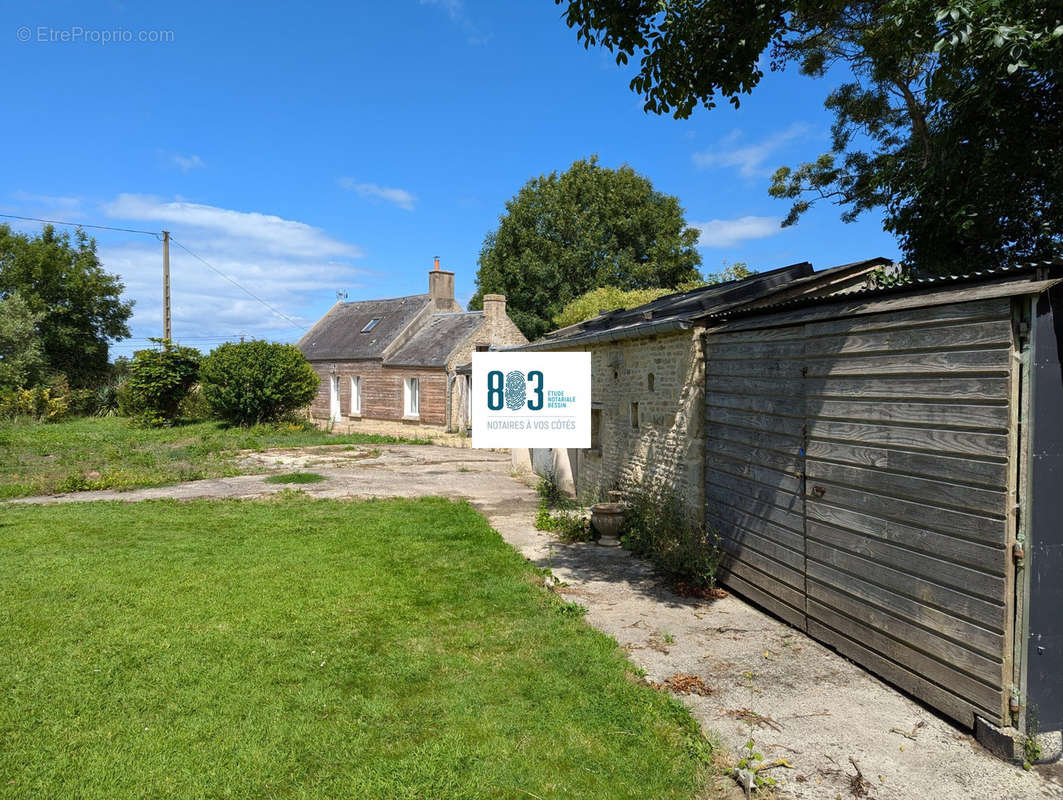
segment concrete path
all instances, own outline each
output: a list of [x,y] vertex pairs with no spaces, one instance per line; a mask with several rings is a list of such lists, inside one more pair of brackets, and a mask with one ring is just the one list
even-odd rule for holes
[[[967,731],[960,730],[816,642],[733,596],[710,602],[685,599],[668,590],[648,564],[621,551],[588,544],[564,545],[533,529],[537,497],[528,483],[511,477],[509,455],[487,451],[428,446],[382,446],[378,448],[315,448],[302,451],[275,451],[247,456],[251,467],[315,470],[328,480],[296,487],[315,497],[342,498],[441,496],[469,499],[511,545],[540,566],[549,567],[563,583],[559,590],[589,608],[588,622],[616,639],[653,682],[661,683],[678,674],[701,677],[706,693],[681,696],[710,736],[718,735],[725,750],[736,754],[750,737],[768,762],[784,758],[792,768],[780,767],[769,771],[781,784],[780,796],[798,798],[876,798],[880,800],[941,800],[1063,798],[1063,771],[1057,763],[1027,773],[986,753]],[[192,482],[170,487],[123,492],[103,491],[24,499],[18,503],[53,503],[94,500],[134,501],[157,498],[251,498],[292,487],[266,483],[261,475]]]

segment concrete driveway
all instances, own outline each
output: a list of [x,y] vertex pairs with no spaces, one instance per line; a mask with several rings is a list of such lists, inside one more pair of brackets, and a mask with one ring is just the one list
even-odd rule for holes
[[[550,568],[563,584],[558,590],[589,608],[588,622],[616,639],[653,682],[662,683],[679,674],[701,677],[704,693],[680,695],[710,736],[718,736],[725,750],[735,754],[750,737],[767,762],[783,759],[789,764],[769,771],[779,782],[781,797],[808,798],[868,797],[883,800],[939,800],[1063,798],[1063,770],[1053,764],[1027,772],[989,756],[971,736],[801,633],[732,595],[712,602],[681,598],[665,587],[648,564],[621,551],[588,544],[564,545],[533,529],[537,500],[529,481],[511,476],[509,454],[447,447],[385,445],[377,447],[316,448],[248,454],[247,465],[284,471],[311,470],[326,476],[325,482],[296,486],[314,497],[345,498],[440,496],[469,499],[488,519],[505,540],[538,565]],[[253,498],[292,487],[264,482],[263,475],[191,482],[170,487],[122,492],[102,491],[23,499],[17,503],[52,503],[99,500],[136,501],[157,498]]]

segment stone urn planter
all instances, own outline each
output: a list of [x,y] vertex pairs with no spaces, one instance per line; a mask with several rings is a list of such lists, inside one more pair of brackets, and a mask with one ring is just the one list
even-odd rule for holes
[[622,527],[624,516],[624,506],[621,502],[597,503],[591,507],[591,523],[593,530],[599,534],[598,545],[615,547],[620,545],[619,534]]

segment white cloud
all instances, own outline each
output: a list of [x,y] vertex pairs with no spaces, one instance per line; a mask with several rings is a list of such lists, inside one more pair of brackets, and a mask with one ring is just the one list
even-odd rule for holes
[[763,238],[777,234],[781,231],[779,217],[744,216],[735,219],[727,220],[715,219],[701,223],[694,222],[690,224],[700,231],[699,240],[699,247],[730,247],[745,241]]
[[420,4],[434,6],[444,9],[450,18],[464,33],[468,44],[474,46],[484,46],[493,38],[493,33],[484,33],[472,21],[467,13],[463,0],[420,0]]
[[[306,328],[315,321],[322,293],[326,294],[325,307],[331,304],[333,290],[360,288],[363,272],[350,262],[364,254],[360,247],[341,241],[308,224],[258,212],[246,212],[178,200],[169,201],[143,195],[122,194],[103,208],[110,218],[126,222],[151,223],[171,229],[173,238],[273,307]],[[292,342],[303,333],[179,247],[171,246],[172,317],[174,339],[209,350],[217,341],[206,341],[207,337],[263,336]],[[161,245],[146,238],[100,244],[100,256],[106,270],[119,274],[126,287],[126,297],[137,300],[132,321],[134,337],[159,336],[161,329]],[[144,345],[143,340],[130,345],[119,343],[116,353]]]
[[170,153],[168,156],[169,162],[185,173],[193,169],[203,168],[205,164],[199,156],[194,154],[188,155],[184,155],[176,153]]
[[416,201],[416,197],[408,191],[398,188],[381,186],[375,183],[359,182],[349,177],[343,177],[338,180],[339,185],[346,190],[353,191],[361,196],[380,199],[393,204],[405,210],[413,211]]
[[263,252],[289,255],[307,259],[330,258],[334,257],[353,258],[365,255],[361,248],[334,239],[321,230],[307,224],[257,212],[245,212],[178,200],[166,201],[147,195],[121,194],[111,203],[104,206],[105,212],[112,218],[153,222],[199,229],[204,234],[212,234],[211,246],[241,249],[253,248]]
[[713,148],[692,154],[693,162],[700,167],[735,167],[743,177],[751,178],[767,174],[772,170],[765,165],[766,160],[790,143],[806,136],[810,130],[810,126],[805,123],[798,122],[757,142],[743,143],[743,137],[740,131],[733,131]]

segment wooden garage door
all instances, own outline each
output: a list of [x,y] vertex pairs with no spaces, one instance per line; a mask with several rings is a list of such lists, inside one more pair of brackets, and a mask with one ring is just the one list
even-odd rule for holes
[[804,326],[706,337],[706,518],[721,535],[724,559],[721,565],[727,584],[801,629],[805,629],[805,551],[802,455],[805,406],[802,377]]
[[1010,666],[1013,578],[1008,550],[1012,484],[1011,397],[1016,388],[1010,299],[998,299],[836,319],[777,329],[745,331],[707,336],[706,515],[722,534],[726,553],[724,583],[967,726],[973,726],[975,714],[1001,725],[1007,718]]

